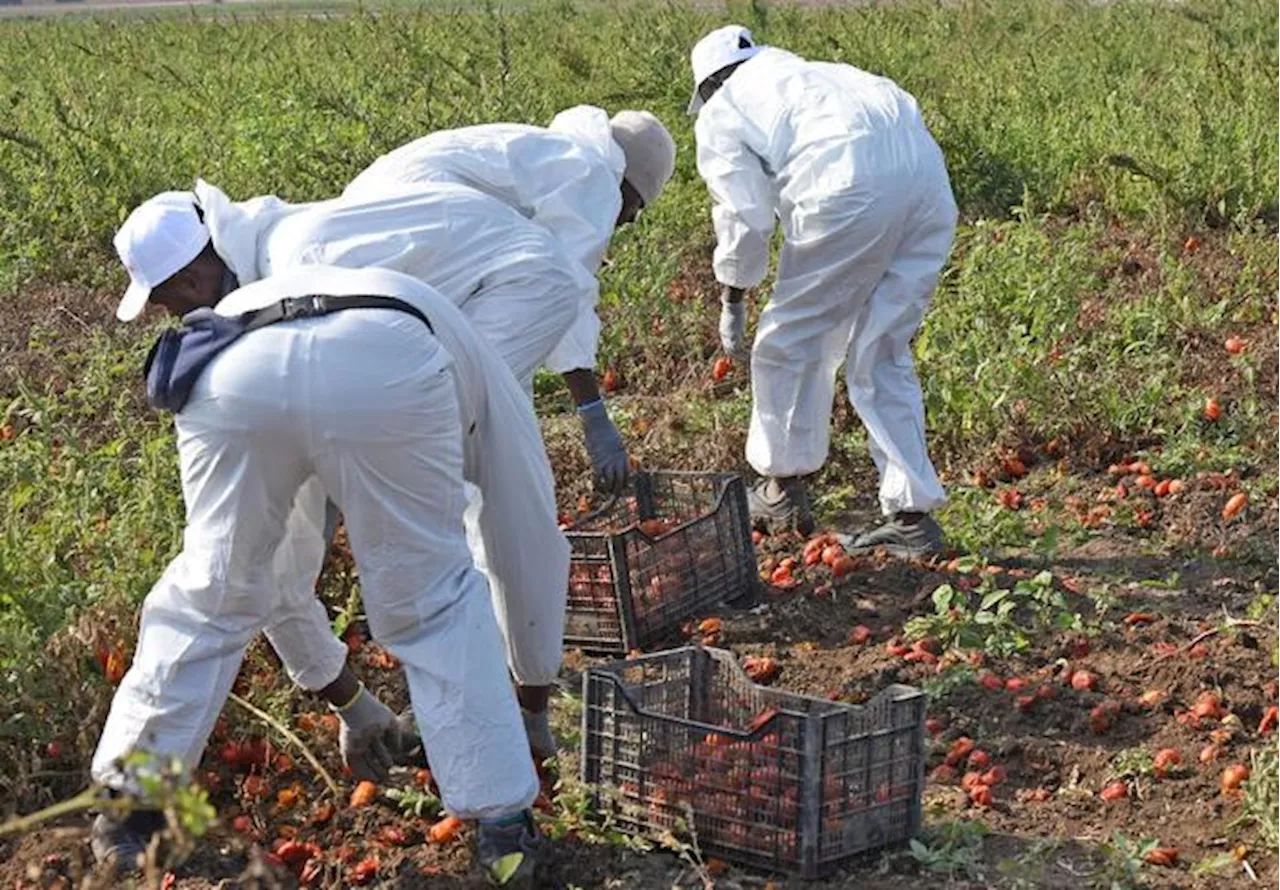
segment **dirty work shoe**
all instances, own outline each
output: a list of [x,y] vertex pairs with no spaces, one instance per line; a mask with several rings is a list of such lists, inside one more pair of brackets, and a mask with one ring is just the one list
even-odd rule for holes
[[882,526],[855,539],[849,549],[850,553],[868,553],[880,548],[897,558],[912,559],[925,557],[941,552],[945,546],[944,536],[941,528],[929,513],[900,512]]
[[807,537],[814,529],[809,500],[803,481],[797,477],[783,479],[764,477],[747,491],[750,517],[755,525],[768,532],[792,529]]
[[493,822],[481,821],[478,826],[477,845],[477,857],[493,885],[516,890],[533,890],[537,887],[536,874],[539,857],[544,851],[545,843],[534,822],[531,811],[522,812]]
[[165,827],[165,818],[159,810],[138,810],[121,817],[115,817],[102,812],[95,818],[90,833],[90,846],[96,861],[102,863],[114,860],[116,873],[122,874],[137,870],[139,866],[139,860],[144,854],[153,836]]

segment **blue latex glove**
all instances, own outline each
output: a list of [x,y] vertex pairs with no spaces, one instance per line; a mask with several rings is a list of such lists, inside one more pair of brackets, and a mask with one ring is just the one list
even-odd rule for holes
[[616,493],[626,486],[629,476],[629,462],[621,436],[609,416],[603,401],[597,400],[577,408],[583,423],[586,447],[594,468],[598,483],[606,491]]

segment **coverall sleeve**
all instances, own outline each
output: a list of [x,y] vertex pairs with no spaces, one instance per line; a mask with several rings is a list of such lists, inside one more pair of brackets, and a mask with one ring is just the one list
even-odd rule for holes
[[484,566],[490,582],[495,614],[508,644],[508,665],[518,684],[549,685],[556,679],[561,661],[569,566],[569,544],[558,526],[552,473],[533,410],[519,384],[500,361],[492,360],[484,372],[487,402],[468,445],[468,463],[481,496],[477,526],[483,543]]
[[721,284],[742,288],[754,287],[763,280],[768,268],[768,242],[775,222],[775,200],[773,184],[760,157],[746,144],[741,131],[745,125],[732,107],[720,102],[703,107],[696,124],[697,166],[714,202],[712,217],[717,241],[713,262],[716,278]]
[[582,305],[574,322],[548,357],[546,365],[555,373],[562,374],[575,370],[593,370],[595,366],[601,324],[595,308],[595,300],[589,305]]

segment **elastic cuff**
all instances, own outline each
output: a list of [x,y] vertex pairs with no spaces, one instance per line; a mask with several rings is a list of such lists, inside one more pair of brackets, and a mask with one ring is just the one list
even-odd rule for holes
[[363,682],[360,682],[356,692],[349,701],[341,705],[330,705],[331,709],[339,713],[345,712],[357,701],[366,690]]
[[501,817],[483,819],[479,819],[478,822],[483,825],[499,827],[521,823],[525,820],[527,811],[521,810]]
[[598,407],[603,409],[604,403],[602,397],[595,400],[578,406],[576,410],[580,413],[585,413],[588,411],[594,410]]

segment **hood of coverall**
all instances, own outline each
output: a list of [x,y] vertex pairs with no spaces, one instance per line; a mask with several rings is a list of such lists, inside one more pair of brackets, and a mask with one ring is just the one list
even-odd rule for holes
[[260,247],[275,225],[288,216],[306,211],[316,205],[307,203],[295,204],[284,201],[273,195],[261,196],[240,202],[233,202],[217,187],[198,179],[193,193],[203,213],[214,249],[243,286],[263,277],[267,272],[259,265]]
[[693,73],[693,91],[687,113],[695,116],[705,102],[697,92],[703,82],[717,72],[731,65],[745,61],[758,53],[761,47],[756,44],[749,29],[739,25],[728,25],[711,32],[698,41],[691,53],[691,65]]

